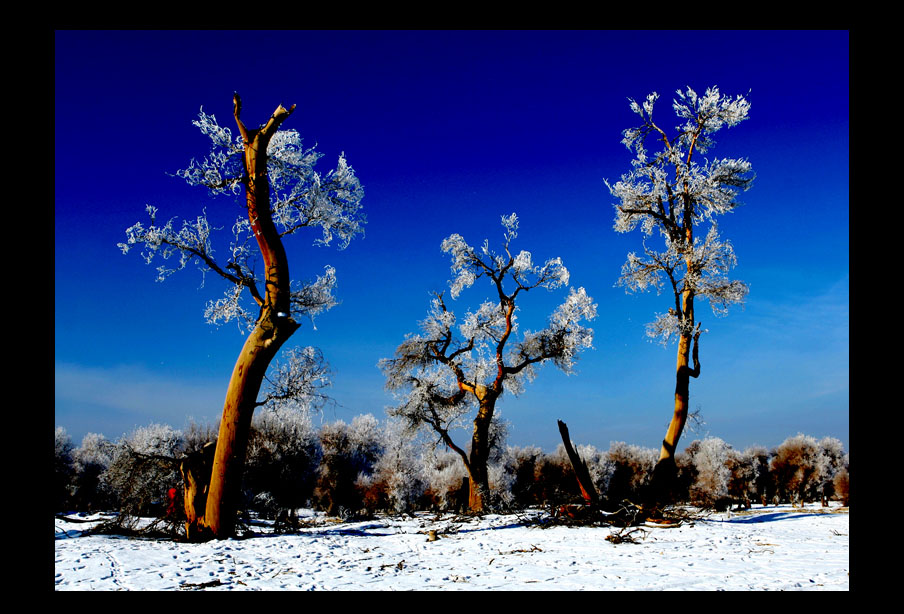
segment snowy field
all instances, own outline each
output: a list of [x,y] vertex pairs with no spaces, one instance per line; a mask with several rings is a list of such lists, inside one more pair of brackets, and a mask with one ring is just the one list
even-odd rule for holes
[[488,516],[476,521],[450,515],[421,514],[416,517],[383,517],[363,522],[337,522],[308,510],[302,517],[305,526],[296,533],[192,544],[163,540],[81,534],[90,524],[55,520],[55,590],[612,590],[849,590],[849,512],[836,504],[832,507],[755,506],[751,511],[712,514],[693,523],[671,528],[647,528],[632,535],[637,543],[616,543],[606,539],[616,528],[557,526],[543,529],[529,522],[529,514]]

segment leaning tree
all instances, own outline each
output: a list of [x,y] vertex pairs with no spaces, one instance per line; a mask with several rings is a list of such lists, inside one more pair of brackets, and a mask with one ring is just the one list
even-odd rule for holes
[[[342,154],[335,169],[323,176],[313,169],[322,154],[304,146],[297,131],[279,129],[295,108],[279,105],[265,124],[251,130],[241,121],[241,97],[233,96],[233,114],[240,134],[236,137],[202,109],[195,124],[212,142],[211,151],[203,161],[192,160],[188,168],[176,173],[190,185],[204,187],[214,195],[238,196],[244,191],[243,210],[232,228],[233,237],[223,262],[215,259],[206,212],[176,229],[173,218],[161,226],[156,223],[156,208],[148,206],[150,225],[136,224],[126,230],[127,242],[119,244],[124,253],[139,244],[146,263],[178,257],[176,264],[158,266],[158,282],[195,261],[204,273],[212,271],[229,284],[224,298],[208,303],[205,317],[216,325],[237,319],[248,331],[229,381],[215,451],[184,466],[187,538],[194,540],[228,537],[234,533],[243,469],[253,413],[258,406],[284,401],[308,403],[318,399],[329,375],[319,354],[309,349],[292,352],[270,379],[270,390],[261,399],[261,388],[272,362],[281,348],[301,325],[297,318],[311,317],[334,306],[335,269],[328,266],[316,280],[302,283],[291,280],[283,238],[309,227],[323,230],[315,244],[328,245],[335,239],[342,250],[363,230],[362,186]],[[242,304],[250,297],[258,309]],[[262,263],[263,279],[254,268]]]
[[[641,105],[630,99],[630,109],[640,117],[641,125],[624,131],[622,143],[634,152],[633,169],[613,185],[606,184],[615,199],[615,231],[625,233],[639,227],[644,235],[643,254],[629,253],[618,283],[629,292],[654,290],[671,292],[672,305],[647,326],[647,335],[666,344],[677,339],[678,350],[673,414],[664,439],[653,477],[648,505],[654,513],[667,501],[675,473],[675,451],[688,416],[689,380],[700,375],[699,346],[701,326],[695,315],[696,298],[708,300],[716,316],[724,316],[730,305],[743,302],[748,292],[747,284],[727,278],[727,273],[737,264],[732,244],[719,238],[716,217],[738,207],[738,192],[750,188],[753,178],[749,161],[735,158],[712,159],[700,158],[715,143],[710,135],[725,126],[733,126],[748,118],[749,103],[744,96],[723,96],[717,87],[711,87],[700,97],[689,87],[686,92],[678,91],[672,107],[682,123],[671,136],[653,120],[653,108],[658,96],[654,91]],[[663,245],[656,250],[646,242],[657,229]],[[649,139],[659,147],[654,153],[646,150]],[[709,226],[702,239],[696,231],[698,227]]]
[[[550,314],[547,327],[538,331],[519,331],[516,313],[526,292],[536,288],[552,290],[568,285],[569,275],[560,258],[553,258],[540,265],[534,263],[530,252],[511,253],[510,243],[517,236],[518,218],[513,214],[501,217],[505,230],[502,254],[491,250],[487,241],[478,249],[468,245],[460,235],[454,233],[443,241],[442,250],[451,255],[453,278],[450,282],[450,294],[453,299],[481,278],[489,281],[491,297],[473,311],[468,311],[457,326],[455,315],[448,307],[442,293],[435,293],[426,319],[421,322],[422,334],[410,335],[397,347],[394,357],[379,361],[389,389],[400,393],[400,404],[388,410],[388,414],[406,419],[411,427],[433,429],[442,442],[461,457],[469,477],[469,508],[473,513],[485,511],[490,502],[488,463],[492,443],[495,406],[505,390],[518,395],[526,380],[532,380],[539,365],[550,361],[566,373],[571,373],[579,352],[591,346],[593,331],[580,323],[595,317],[596,307],[583,288],[570,289],[563,303]],[[473,412],[474,418],[469,451],[454,442],[451,431],[464,424]]]

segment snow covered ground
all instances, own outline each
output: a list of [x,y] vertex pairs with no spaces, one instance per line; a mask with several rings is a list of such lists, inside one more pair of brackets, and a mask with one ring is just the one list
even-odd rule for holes
[[81,534],[90,524],[55,520],[55,590],[617,590],[849,590],[849,512],[837,505],[830,507],[755,506],[751,511],[712,514],[704,519],[675,528],[648,528],[644,534],[634,533],[637,543],[614,543],[605,538],[618,530],[613,528],[556,526],[544,529],[525,521],[529,514],[487,516],[479,520],[466,520],[450,515],[421,514],[416,517],[384,517],[362,522],[336,522],[307,510],[302,519],[307,525],[297,533],[193,544],[154,539]]

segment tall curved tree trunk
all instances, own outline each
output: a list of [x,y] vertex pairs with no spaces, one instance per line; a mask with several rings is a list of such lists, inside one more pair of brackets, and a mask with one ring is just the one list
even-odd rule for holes
[[[632,292],[657,287],[667,279],[674,293],[675,306],[668,311],[677,321],[679,337],[673,415],[664,438],[651,485],[643,495],[645,511],[656,516],[661,510],[662,504],[671,502],[677,471],[674,454],[688,418],[690,377],[699,377],[698,342],[701,326],[695,321],[694,301],[697,297],[709,301],[717,314],[730,304],[742,303],[749,290],[744,282],[727,280],[725,273],[736,264],[731,243],[720,241],[714,216],[733,210],[738,204],[736,191],[749,189],[753,179],[750,164],[744,159],[725,159],[716,164],[693,162],[695,153],[705,151],[714,144],[710,134],[726,126],[731,127],[747,119],[750,105],[742,95],[734,98],[721,95],[717,87],[710,87],[701,98],[690,88],[679,94],[672,104],[677,116],[687,121],[672,139],[653,120],[653,106],[659,94],[651,93],[642,105],[631,99],[631,110],[642,117],[642,125],[624,131],[623,143],[638,153],[632,165],[645,169],[626,174],[610,191],[620,202],[616,207],[615,230],[628,233],[639,225],[647,236],[655,226],[665,235],[666,251],[661,254],[644,246],[645,256],[630,254],[619,282]],[[648,334],[668,341],[671,337],[674,323],[659,315]],[[694,243],[694,225],[710,222],[710,229],[703,241]],[[644,144],[649,136],[662,143],[662,150],[650,156]],[[664,179],[674,172],[674,183]]]
[[267,148],[271,137],[294,109],[294,104],[288,111],[280,105],[263,128],[248,130],[240,119],[241,101],[237,94],[234,99],[234,115],[243,139],[244,153],[246,198],[249,220],[258,242],[266,271],[266,293],[258,300],[260,313],[256,326],[248,336],[238,357],[229,382],[208,486],[204,512],[188,507],[190,498],[186,496],[187,538],[193,541],[233,536],[240,502],[241,482],[253,413],[257,405],[257,398],[267,369],[280,348],[299,326],[290,316],[290,283],[288,261],[279,235],[273,222],[270,206],[270,189],[267,173]]
[[693,328],[693,295],[685,294],[683,315],[689,326],[679,337],[676,365],[676,383],[674,399],[674,411],[665,437],[662,444],[659,461],[673,459],[680,438],[687,420],[689,399],[689,387],[690,377],[699,375],[699,362],[697,368],[697,373],[693,374],[689,367],[690,361],[692,337],[687,330]]
[[[676,369],[676,382],[673,415],[662,443],[659,459],[655,467],[651,482],[649,499],[647,506],[655,514],[660,511],[661,506],[669,502],[676,482],[677,470],[675,455],[678,443],[687,421],[689,410],[689,385],[691,377],[696,378],[700,373],[698,342],[700,332],[699,323],[693,333],[693,294],[686,293],[684,299],[684,316],[690,323],[679,338]],[[693,369],[689,365],[692,358],[694,365]]]

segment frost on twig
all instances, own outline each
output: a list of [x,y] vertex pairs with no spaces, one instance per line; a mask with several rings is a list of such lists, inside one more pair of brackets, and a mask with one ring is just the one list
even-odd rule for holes
[[[443,398],[451,400],[462,388],[475,389],[504,381],[515,393],[521,389],[520,380],[534,378],[536,365],[550,360],[565,372],[571,372],[581,350],[592,347],[593,331],[582,323],[596,317],[596,306],[584,288],[570,288],[564,301],[549,317],[547,327],[538,331],[519,331],[515,302],[521,293],[533,288],[557,289],[568,282],[569,274],[559,258],[551,259],[541,266],[533,265],[530,255],[522,250],[516,257],[511,254],[508,241],[516,236],[517,217],[503,217],[506,241],[503,254],[492,252],[486,244],[480,252],[469,246],[459,234],[450,235],[442,244],[443,250],[451,255],[453,276],[449,284],[453,298],[480,278],[487,278],[493,285],[497,299],[484,301],[474,311],[466,311],[460,323],[439,292],[433,297],[427,316],[421,323],[421,334],[411,335],[397,348],[395,358],[382,360],[380,365],[387,377],[387,386],[391,389],[411,389],[405,407]],[[437,415],[450,410],[451,404],[434,403]]]
[[[716,316],[724,316],[731,305],[742,304],[749,291],[745,282],[729,279],[726,274],[737,264],[732,244],[719,238],[716,217],[732,211],[739,206],[738,194],[752,186],[753,176],[750,163],[744,159],[697,159],[714,145],[711,134],[724,127],[736,125],[748,117],[750,103],[742,96],[723,96],[715,86],[700,96],[690,88],[678,92],[672,108],[682,122],[671,137],[653,118],[653,109],[659,97],[654,91],[641,105],[631,99],[630,107],[641,119],[640,125],[624,131],[622,143],[635,152],[632,169],[613,184],[605,183],[616,200],[614,229],[623,233],[640,228],[646,240],[658,230],[666,248],[661,251],[650,249],[644,242],[644,254],[630,253],[617,283],[630,292],[671,289],[675,305],[648,325],[647,335],[664,343],[683,335],[690,335],[695,323],[691,298],[698,297],[708,300]],[[694,237],[694,227],[708,223],[709,229],[702,242]],[[646,143],[651,140],[658,149],[649,151]]]
[[[225,251],[226,261],[218,261],[214,249],[212,228],[205,211],[193,221],[184,221],[179,228],[174,217],[162,225],[157,223],[157,208],[147,205],[150,223],[138,222],[126,230],[126,241],[117,244],[124,254],[138,246],[146,263],[162,260],[157,270],[157,280],[162,281],[194,260],[203,273],[213,271],[231,284],[222,298],[208,302],[204,315],[207,322],[218,325],[237,320],[240,330],[253,328],[264,300],[263,283],[254,273],[254,263],[259,254],[257,242],[246,212],[240,214],[232,227],[232,240]],[[270,210],[281,237],[292,234],[302,228],[319,228],[322,234],[314,241],[315,245],[329,245],[335,242],[342,250],[356,235],[363,234],[366,218],[362,211],[363,187],[343,154],[339,158],[336,168],[321,175],[314,167],[322,155],[313,148],[307,148],[296,130],[281,130],[272,135],[267,148],[267,166],[271,197]],[[188,167],[174,173],[191,185],[205,188],[213,195],[237,195],[247,179],[243,165],[242,135],[234,136],[230,129],[219,125],[214,115],[206,113],[202,109],[193,124],[210,139],[211,151],[202,160],[192,159]],[[291,281],[290,303],[293,314],[312,318],[335,305],[336,301],[332,294],[336,283],[335,269],[326,266],[324,275],[309,283]],[[250,296],[257,308],[247,307],[242,303]]]
[[304,348],[294,348],[286,352],[283,359],[274,363],[266,377],[269,388],[263,400],[257,404],[273,409],[282,406],[290,406],[302,409],[305,412],[322,408],[330,399],[324,391],[331,386],[331,371],[321,352],[318,348],[308,346]]
[[116,244],[125,255],[135,246],[142,245],[141,255],[147,264],[151,264],[158,255],[167,262],[175,255],[179,256],[178,263],[172,268],[162,265],[158,266],[157,281],[163,281],[173,273],[184,268],[192,259],[199,258],[202,270],[212,264],[213,251],[210,240],[210,227],[205,212],[192,222],[184,221],[180,229],[174,228],[175,218],[171,219],[165,224],[161,226],[156,225],[157,208],[147,204],[146,209],[151,223],[147,226],[139,222],[126,229],[126,242]]

